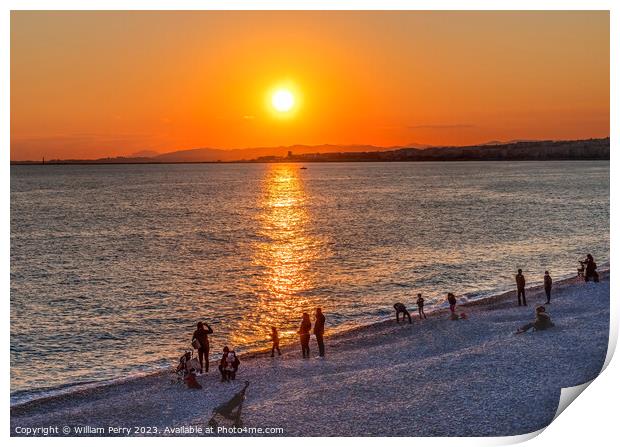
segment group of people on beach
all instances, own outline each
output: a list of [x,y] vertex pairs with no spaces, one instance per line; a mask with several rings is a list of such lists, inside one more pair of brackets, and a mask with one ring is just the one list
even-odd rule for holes
[[[310,340],[310,335],[312,327],[310,316],[306,311],[302,315],[302,319],[298,333],[300,337],[300,341],[302,353],[302,358],[310,358],[310,348],[309,344]],[[321,308],[316,308],[314,329],[312,331],[315,335],[319,351],[319,357],[323,358],[325,355],[324,335],[325,323],[325,318]]]
[[[192,335],[192,347],[197,349],[200,368],[199,374],[202,374],[209,371],[209,355],[210,347],[208,335],[213,334],[212,328],[207,323],[197,322],[197,328]],[[240,365],[240,361],[234,350],[230,350],[228,346],[224,346],[223,353],[218,366],[222,382],[235,380],[237,371]]]
[[[209,335],[213,334],[213,330],[208,323],[198,322],[197,327],[192,336],[192,347],[197,350],[199,366],[199,371],[194,371],[193,367],[191,371],[186,371],[185,381],[190,388],[201,388],[194,375],[209,373],[209,356],[210,348]],[[302,321],[298,332],[302,350],[302,358],[310,358],[310,348],[309,344],[311,331],[315,335],[319,351],[319,358],[325,357],[324,333],[325,327],[325,317],[321,308],[316,308],[314,328],[307,312],[302,313]],[[240,361],[234,350],[230,350],[228,346],[224,346],[223,353],[218,365],[222,382],[229,382],[236,379],[236,374],[240,365]],[[271,357],[274,357],[276,351],[281,356],[279,333],[276,327],[272,326],[271,338],[272,342]],[[178,370],[191,368],[186,366],[191,359],[191,353],[186,354],[180,358],[182,366]]]
[[[535,321],[527,324],[517,330],[518,334],[523,333],[532,328],[539,330],[547,329],[554,326],[549,315],[546,310],[545,306],[541,305],[536,307]],[[591,254],[587,254],[585,261],[579,261],[582,267],[578,271],[578,277],[583,277],[586,283],[591,280],[595,282],[599,282],[599,276],[597,272],[597,266]],[[518,269],[515,278],[517,293],[517,302],[518,306],[527,306],[525,293],[526,283],[522,269]],[[448,303],[450,311],[450,318],[454,320],[463,319],[467,317],[463,312],[460,316],[456,312],[457,299],[453,293],[448,293],[446,299]],[[403,303],[398,302],[394,304],[397,323],[400,323],[400,317],[402,313],[402,321],[405,322],[405,317],[408,318],[409,324],[413,323],[411,316],[406,307]],[[543,286],[546,297],[545,305],[551,304],[551,294],[553,281],[548,271],[544,271]],[[421,293],[418,293],[416,302],[420,319],[427,319],[424,310],[424,300]]]
[[[302,359],[310,358],[310,342],[311,332],[315,335],[319,351],[319,357],[324,359],[325,353],[324,335],[325,327],[325,318],[321,308],[316,308],[315,313],[315,320],[314,329],[312,329],[312,324],[310,316],[307,312],[303,312],[300,327],[297,333],[299,335],[302,354]],[[278,331],[276,327],[272,326],[271,338],[272,342],[271,357],[274,357],[276,351],[281,356],[280,345],[280,340]]]
[[[403,303],[398,302],[393,305],[396,312],[396,319],[397,323],[400,323],[400,314],[402,314],[402,319],[405,323],[405,317],[407,317],[410,324],[414,323],[413,322],[411,316],[406,307]],[[447,301],[449,305],[452,320],[453,319],[466,318],[466,314],[462,314],[459,316],[456,312],[456,306],[457,302],[456,298],[454,294],[451,292],[447,294]],[[427,319],[426,315],[424,311],[424,305],[425,301],[421,293],[418,293],[416,303],[418,309],[418,313],[420,320]]]
[[[321,308],[316,308],[314,316],[314,328],[310,316],[307,312],[303,312],[300,326],[298,332],[303,359],[310,358],[310,344],[311,332],[315,335],[319,352],[319,358],[324,358],[325,354],[324,334],[325,328],[325,317]],[[192,338],[192,346],[197,349],[201,375],[209,370],[209,335],[214,333],[212,329],[207,323],[198,322]],[[225,346],[218,366],[222,382],[235,380],[240,363],[239,359],[234,351]],[[532,328],[536,330],[544,330],[554,326],[544,305],[538,305],[535,310],[535,320],[519,328],[516,333],[520,334],[526,332]],[[578,271],[578,277],[583,277],[586,282],[590,281],[599,282],[597,267],[591,254],[587,254],[585,261],[579,261],[582,266]],[[526,283],[522,269],[518,269],[515,278],[517,293],[517,306],[527,306],[525,291]],[[446,297],[452,320],[467,319],[466,313],[457,314],[456,307],[457,303],[456,296],[450,292]],[[396,320],[399,324],[402,316],[402,323],[406,317],[411,325],[413,322],[411,315],[403,303],[398,302],[393,305],[396,313]],[[272,326],[270,336],[272,344],[270,357],[274,357],[276,352],[280,356],[280,339],[277,327]],[[543,286],[546,297],[545,305],[551,304],[551,293],[553,281],[548,271],[544,271]],[[418,293],[416,303],[420,320],[427,319],[424,309],[425,301],[421,293]]]
[[[533,327],[536,330],[544,330],[555,326],[554,325],[549,314],[548,314],[544,305],[538,305],[535,310],[535,320],[519,328],[516,333],[521,334],[526,332]],[[597,266],[592,255],[587,253],[586,260],[580,261],[581,267],[577,273],[577,277],[583,277],[584,281],[588,282],[591,280],[595,282],[599,282],[599,275],[597,271]],[[518,304],[521,307],[521,296],[523,299],[523,305],[527,306],[525,298],[525,279],[520,268],[516,276]],[[553,281],[548,271],[544,271],[543,286],[546,296],[546,305],[551,304],[551,292]]]
[[[525,289],[526,283],[525,278],[523,274],[522,269],[518,269],[515,279],[517,288],[517,292],[518,306],[527,306],[527,303],[525,295]],[[551,296],[551,291],[553,282],[551,277],[548,271],[544,271],[543,284],[547,300],[545,304],[550,304]]]

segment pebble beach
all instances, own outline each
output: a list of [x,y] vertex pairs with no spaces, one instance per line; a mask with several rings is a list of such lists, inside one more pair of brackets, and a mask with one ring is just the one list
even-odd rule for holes
[[212,363],[208,374],[198,377],[203,390],[189,390],[181,383],[173,383],[170,373],[162,373],[80,390],[11,407],[11,435],[24,435],[24,427],[71,427],[70,435],[113,435],[120,436],[197,434],[190,427],[206,427],[215,407],[227,401],[249,381],[242,415],[243,425],[257,430],[275,428],[284,436],[502,436],[526,434],[543,428],[552,421],[557,408],[561,389],[584,383],[596,377],[603,366],[607,350],[609,331],[609,271],[601,273],[601,283],[585,283],[577,278],[565,279],[554,284],[552,303],[546,307],[556,326],[550,330],[515,335],[516,328],[534,319],[534,307],[546,301],[541,287],[527,289],[528,307],[516,307],[516,292],[510,292],[458,307],[458,312],[466,312],[468,319],[451,321],[447,311],[430,312],[427,320],[420,321],[415,312],[413,324],[398,324],[392,319],[326,337],[326,358],[320,360],[314,337],[311,341],[311,359],[303,360],[297,345],[284,346],[280,357],[258,352],[244,355],[236,381],[221,384],[216,364]]

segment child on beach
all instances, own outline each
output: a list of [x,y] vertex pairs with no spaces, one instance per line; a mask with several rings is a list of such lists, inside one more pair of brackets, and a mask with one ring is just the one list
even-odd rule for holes
[[547,298],[546,304],[550,304],[551,295],[552,283],[552,279],[550,276],[548,271],[545,271],[544,280],[544,289],[546,294],[546,298]]
[[279,339],[279,335],[275,326],[272,326],[271,338],[272,342],[271,357],[274,357],[274,351],[277,351],[279,356],[281,355],[281,350],[280,352],[279,344],[280,340]]
[[518,273],[515,277],[517,288],[518,306],[522,305],[527,306],[525,295],[525,279],[523,274],[522,273],[522,269],[518,269]]
[[416,303],[418,307],[418,310],[420,319],[427,319],[423,309],[424,307],[424,300],[421,293],[418,293],[417,296],[418,297]]
[[457,302],[454,294],[452,293],[448,293],[447,296],[447,301],[448,301],[451,314],[452,315],[454,315],[456,312],[456,304]]

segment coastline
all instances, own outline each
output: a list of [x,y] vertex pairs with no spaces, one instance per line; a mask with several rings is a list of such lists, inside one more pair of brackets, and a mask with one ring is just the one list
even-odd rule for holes
[[[92,389],[122,385],[130,381],[146,379],[152,377],[167,376],[172,368],[176,366],[175,359],[171,358],[169,367],[161,368],[147,372],[135,372],[124,377],[105,380],[92,380],[60,386],[16,393],[17,396],[11,395],[11,409],[34,403],[38,403],[76,393],[84,393]],[[482,309],[496,304],[500,304],[514,294],[514,290],[504,290],[506,291],[486,292],[479,291],[458,297],[458,308],[478,307]],[[328,329],[325,335],[326,341],[371,330],[379,330],[385,326],[389,326],[394,320],[393,312],[390,306],[389,317],[338,329]],[[270,353],[270,343],[266,342],[264,348],[258,348],[237,354],[240,360],[261,358]],[[297,351],[299,342],[297,338],[293,339],[281,339],[281,351]],[[430,317],[448,315],[448,307],[446,303],[442,308],[425,309],[425,313]],[[565,275],[554,282],[554,288],[563,284],[573,284],[577,279],[575,275]],[[542,283],[534,285],[526,289],[528,293],[540,293],[543,289]],[[606,263],[601,265],[600,271],[602,275],[609,275],[609,267]],[[211,368],[217,369],[217,359],[210,362]],[[34,394],[34,397],[18,398],[20,394]],[[412,306],[410,312],[413,319],[418,318]],[[479,297],[471,300],[471,296]]]
[[[553,160],[609,160],[609,136],[577,140],[539,140],[498,142],[458,146],[435,146],[423,148],[412,145],[389,147],[372,146],[375,150],[368,151],[369,146],[358,146],[349,151],[350,145],[295,146],[264,148],[245,148],[228,150],[214,149],[192,149],[169,152],[149,157],[123,156],[94,159],[53,159],[46,162],[44,156],[41,161],[27,160],[11,160],[11,165],[47,165],[129,164],[222,163],[280,163],[295,162],[299,163],[320,162],[378,162],[425,161],[530,161]],[[238,158],[233,160],[228,157],[234,152]],[[307,151],[302,153],[292,153],[298,150]],[[326,146],[333,150],[325,151]],[[267,150],[268,155],[262,155]]]
[[[532,319],[534,304],[539,303],[542,287],[536,286],[527,289],[530,306],[525,309],[515,307],[515,291],[508,292],[458,305],[470,318],[465,321],[452,322],[447,319],[448,310],[440,309],[427,313],[429,319],[420,323],[413,311],[414,325],[396,325],[392,318],[326,336],[327,360],[301,361],[296,343],[282,345],[282,358],[271,359],[265,349],[240,355],[242,363],[236,384],[219,384],[217,367],[212,361],[209,375],[198,377],[204,388],[200,391],[187,390],[183,385],[170,383],[170,375],[164,371],[39,399],[11,406],[12,435],[16,426],[67,424],[77,426],[91,424],[178,426],[194,423],[206,423],[210,417],[212,408],[230,399],[246,379],[251,383],[244,412],[244,423],[259,426],[281,423],[285,413],[285,435],[317,435],[298,421],[302,416],[281,411],[278,407],[300,396],[312,396],[312,384],[319,386],[316,391],[349,386],[357,391],[347,399],[361,400],[360,405],[367,406],[367,400],[376,400],[383,418],[396,397],[389,392],[381,395],[381,386],[376,390],[365,386],[366,376],[360,378],[355,372],[357,368],[367,371],[373,379],[394,368],[392,361],[404,370],[389,376],[388,385],[412,390],[413,395],[432,384],[406,379],[412,370],[422,374],[429,368],[436,368],[439,376],[453,372],[440,366],[456,345],[462,349],[481,351],[490,342],[513,338],[512,329]],[[597,301],[597,312],[592,315],[597,326],[596,349],[584,350],[592,358],[578,379],[585,381],[597,376],[605,358],[609,323],[609,304]],[[553,286],[559,301],[554,307],[554,298],[549,310],[555,319],[565,294],[571,297],[570,307],[577,305],[587,287],[609,297],[609,270],[601,271],[601,284],[578,282],[575,277],[559,280]],[[373,426],[367,421],[356,420],[349,428],[323,427],[325,434],[352,435],[366,433]],[[450,333],[459,328],[482,324],[494,327],[507,322],[512,330],[496,332],[481,328],[473,335]],[[371,432],[375,434],[397,435],[407,433],[415,435],[429,435],[429,431],[420,431],[414,427],[392,427],[388,421],[383,432]],[[542,425],[529,421],[528,430],[540,428],[547,424],[556,410],[546,402],[547,415],[541,419]],[[340,383],[322,383],[320,371],[333,373]],[[274,386],[294,393],[283,401],[281,395],[272,396]],[[469,435],[460,427],[454,427],[457,431],[431,432],[438,435]],[[452,344],[448,346],[435,335],[445,332]],[[520,434],[524,431],[505,432],[501,424],[494,428],[502,434]],[[404,335],[405,340],[412,336],[412,344],[403,345],[400,337]],[[562,343],[563,338],[555,328],[552,333]],[[480,428],[473,435],[489,435]],[[445,378],[438,376],[438,381],[446,388]],[[312,355],[316,355],[316,345],[312,339]],[[134,420],[137,404],[140,409],[138,419]],[[517,340],[529,341],[530,333]],[[356,366],[360,356],[369,357]],[[606,334],[600,334],[602,326],[608,327]],[[437,345],[429,352],[425,344]],[[345,405],[336,397],[336,406]],[[574,317],[568,314],[567,319],[573,324]],[[393,352],[384,359],[385,350]],[[545,390],[547,397],[555,394]],[[347,404],[346,409],[358,406]],[[403,409],[410,405],[406,400]]]

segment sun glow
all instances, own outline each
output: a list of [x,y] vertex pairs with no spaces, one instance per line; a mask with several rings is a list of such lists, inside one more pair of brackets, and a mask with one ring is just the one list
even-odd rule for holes
[[273,94],[271,99],[271,103],[275,110],[279,112],[287,112],[291,110],[295,104],[295,98],[293,94],[290,90],[284,89],[277,89]]

